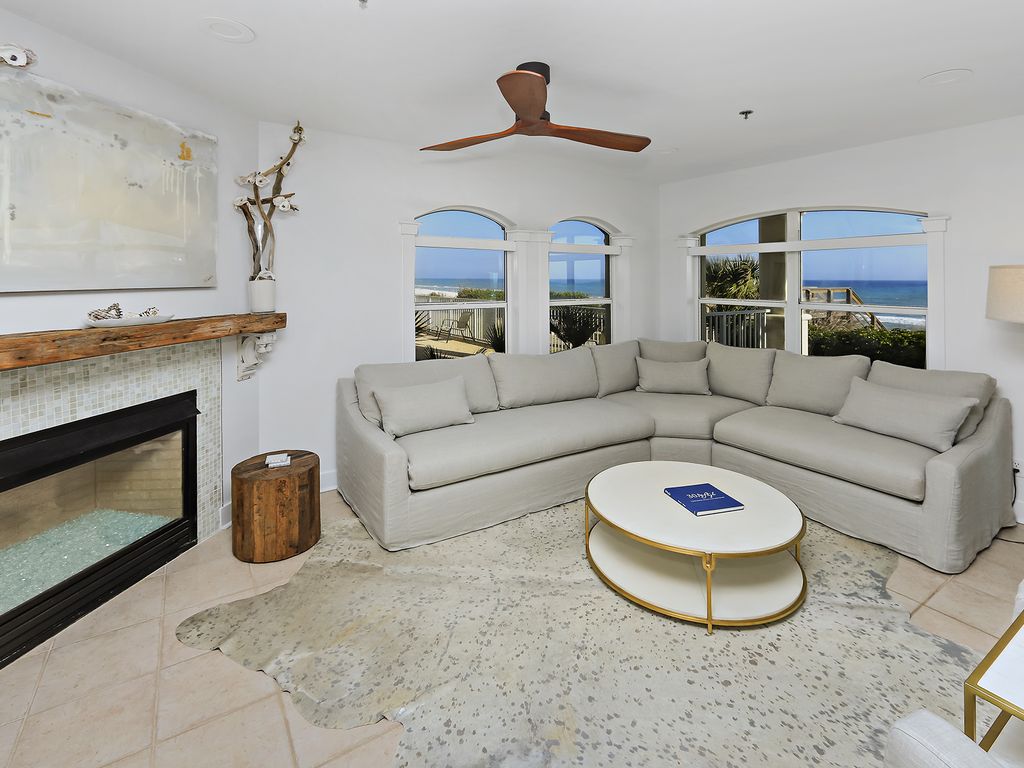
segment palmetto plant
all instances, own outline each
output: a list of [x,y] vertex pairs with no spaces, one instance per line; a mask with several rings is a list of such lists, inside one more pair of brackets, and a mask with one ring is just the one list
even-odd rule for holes
[[759,261],[750,255],[741,255],[737,257],[707,257],[704,267],[705,295],[711,298],[738,300],[759,299]]
[[552,307],[550,315],[550,331],[565,344],[571,348],[580,347],[586,343],[600,327],[600,319],[597,312],[588,307],[564,306]]
[[503,322],[497,321],[490,325],[485,332],[485,338],[490,348],[497,352],[505,352],[505,331]]

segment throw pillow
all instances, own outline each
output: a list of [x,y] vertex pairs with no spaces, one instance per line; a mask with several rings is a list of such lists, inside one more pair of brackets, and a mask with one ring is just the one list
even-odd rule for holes
[[681,342],[676,342],[646,339],[640,338],[639,342],[640,348],[640,356],[645,359],[666,362],[689,362],[699,360],[705,357],[707,345],[705,341]]
[[776,350],[732,347],[713,342],[708,344],[707,355],[709,362],[708,373],[710,388],[714,394],[743,400],[764,406],[771,381],[773,364]]
[[365,418],[378,426],[382,425],[381,414],[374,393],[377,388],[392,388],[439,382],[459,376],[464,377],[467,397],[472,413],[495,411],[499,408],[498,396],[493,375],[485,355],[477,354],[460,358],[427,360],[403,363],[364,364],[357,367],[354,376],[359,408]]
[[851,381],[850,392],[841,410],[833,418],[834,422],[897,438],[925,446],[941,453],[951,449],[958,431],[972,409],[978,405],[978,399],[918,392],[874,384],[858,378]]
[[497,389],[500,407],[504,409],[593,397],[597,396],[599,389],[598,378],[593,355],[589,346],[585,346],[551,354],[517,354],[495,353],[487,356]]
[[636,389],[638,381],[636,358],[640,354],[639,343],[635,340],[615,344],[594,346],[592,350],[599,384],[598,397],[603,397],[609,394]]
[[897,388],[942,395],[977,398],[978,403],[972,410],[958,432],[955,442],[959,442],[975,432],[984,416],[984,412],[994,393],[996,386],[996,380],[987,374],[949,370],[925,370],[892,364],[882,361],[874,361],[867,379],[871,383]]
[[828,356],[813,357],[785,351],[778,351],[775,358],[771,383],[767,395],[767,405],[803,410],[830,416],[835,415],[842,407],[849,392],[851,379],[866,378],[871,365],[869,358],[860,355]]
[[461,376],[439,382],[402,387],[377,388],[374,393],[381,412],[384,431],[394,437],[461,424],[473,423],[475,420],[470,410],[467,398],[465,380]]
[[709,360],[705,359],[692,362],[665,362],[650,360],[638,357],[635,362],[639,373],[639,383],[636,389],[641,392],[681,394],[710,395],[707,372]]

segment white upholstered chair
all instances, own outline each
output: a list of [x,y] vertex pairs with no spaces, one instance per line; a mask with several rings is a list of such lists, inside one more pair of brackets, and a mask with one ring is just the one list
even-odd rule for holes
[[1019,768],[1024,765],[1024,723],[1011,718],[989,753],[966,737],[962,730],[927,710],[918,710],[896,722],[890,731],[885,762],[886,768]]
[[[927,710],[918,710],[896,722],[890,731],[885,763],[886,768],[1024,768],[1024,722],[1012,717],[988,753],[972,742],[959,728]],[[1024,582],[1022,582],[1016,595],[1015,615],[1024,610]]]

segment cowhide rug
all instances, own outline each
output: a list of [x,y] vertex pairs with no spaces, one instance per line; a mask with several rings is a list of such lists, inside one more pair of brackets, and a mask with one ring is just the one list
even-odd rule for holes
[[405,725],[397,762],[403,766],[836,766],[864,768],[881,765],[886,734],[894,720],[923,706],[955,722],[960,719],[963,680],[980,659],[975,652],[911,626],[907,613],[886,593],[885,584],[897,561],[894,553],[811,523],[801,551],[809,583],[806,604],[791,617],[766,627],[714,631],[656,615],[620,597],[601,582],[585,560],[581,502],[576,502],[440,543],[392,554],[378,548],[355,519],[329,525],[306,563],[288,584],[256,597],[213,608],[183,622],[177,636],[192,647],[219,649],[242,665],[272,675],[310,721],[322,727],[347,728],[387,718]]

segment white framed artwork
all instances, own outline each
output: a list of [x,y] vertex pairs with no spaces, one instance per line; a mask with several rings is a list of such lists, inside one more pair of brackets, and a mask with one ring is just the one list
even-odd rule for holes
[[180,127],[167,120],[99,98],[23,71],[0,71],[0,293],[216,286],[217,175],[216,138]]

